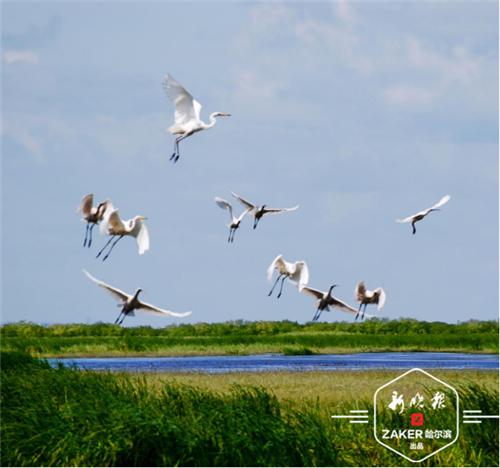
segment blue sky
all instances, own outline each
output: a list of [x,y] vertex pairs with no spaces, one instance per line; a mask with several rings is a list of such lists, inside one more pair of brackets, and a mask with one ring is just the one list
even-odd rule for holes
[[[325,2],[311,3],[41,2],[2,2],[2,323],[23,320],[45,323],[113,321],[118,313],[112,299],[84,277],[82,267],[98,278],[130,292],[142,286],[147,301],[172,310],[193,310],[192,316],[182,320],[138,315],[124,324],[162,326],[170,323],[237,320],[310,320],[314,313],[314,301],[287,284],[282,299],[267,298],[266,268],[278,253],[290,261],[306,260],[311,271],[310,286],[321,290],[337,282],[336,296],[352,304],[355,283],[363,279],[370,289],[383,286],[388,299],[380,317],[452,321],[498,318],[498,4],[494,2]],[[93,258],[105,239],[95,235],[92,250],[83,249],[84,225],[74,211],[83,195],[93,192],[97,200],[111,199],[126,220],[137,214],[147,215],[152,250],[139,257],[133,239],[123,239],[105,264]],[[233,114],[213,128],[183,142],[181,159],[175,167],[169,161],[173,139],[165,130],[173,121],[173,107],[164,94],[160,81],[168,71],[203,104],[202,119],[215,110]],[[279,207],[300,204],[299,211],[264,219],[255,232],[245,219],[232,245],[227,245],[227,215],[212,202],[216,195],[232,201],[231,190],[253,201]],[[449,204],[417,225],[417,235],[411,236],[411,227],[393,222],[429,206],[448,193],[453,197]],[[351,320],[341,312],[323,313],[322,320]]]

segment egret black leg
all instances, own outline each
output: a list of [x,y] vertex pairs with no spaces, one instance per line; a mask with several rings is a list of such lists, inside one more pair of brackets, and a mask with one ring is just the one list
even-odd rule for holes
[[176,158],[178,149],[178,138],[176,138],[174,142],[174,149],[173,153],[170,158],[170,161],[174,160]]
[[361,302],[359,306],[358,311],[356,315],[355,320],[357,320],[361,310],[363,303]]
[[179,142],[180,142],[182,138],[180,137],[179,137],[175,139],[174,144],[174,151],[170,159],[172,161],[175,163],[179,158],[180,154],[179,153]]
[[87,240],[89,229],[89,224],[87,221],[85,236],[84,240],[83,247],[86,247]]
[[366,303],[365,302],[364,307],[361,319],[362,319],[363,321],[364,317],[366,311],[366,308],[368,304]]
[[86,245],[90,248],[92,241],[92,231],[95,225],[95,223],[92,223],[89,230],[89,234],[88,245]]
[[111,252],[115,246],[118,242],[120,240],[123,238],[123,235],[122,235],[115,240],[111,246],[111,247],[103,259],[104,262],[109,256]]
[[100,258],[99,257],[106,248],[111,242],[114,239],[115,235],[114,235],[112,236],[111,236],[107,243],[105,245],[98,253],[96,257],[96,258]]
[[413,221],[412,224],[413,236],[416,232],[416,229],[415,224]]
[[277,278],[272,288],[268,294],[268,296],[271,296],[276,285],[282,276],[282,274],[280,274]]
[[171,160],[175,163],[179,160],[180,156],[179,143],[189,135],[183,135],[183,136],[176,138],[174,145],[174,152],[170,159]]
[[282,294],[284,282],[287,277],[288,276],[284,275],[281,282],[280,289],[279,294],[278,292],[277,298],[280,298]]
[[123,313],[123,311],[121,311],[119,315],[115,321],[114,324],[117,324],[119,321]]
[[123,313],[123,316],[120,322],[119,323],[120,326],[123,322],[127,314],[125,313]]

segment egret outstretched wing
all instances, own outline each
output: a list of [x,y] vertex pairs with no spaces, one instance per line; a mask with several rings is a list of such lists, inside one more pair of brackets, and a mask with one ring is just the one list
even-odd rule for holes
[[281,254],[280,253],[273,261],[270,265],[267,270],[267,277],[269,281],[271,280],[273,273],[275,269],[279,269],[280,271],[285,268],[285,263]]
[[233,213],[232,206],[230,203],[223,199],[219,197],[215,197],[214,201],[219,207],[223,209],[227,209],[229,212],[229,214],[232,222],[233,219]]
[[378,288],[374,290],[374,293],[379,295],[377,310],[379,310],[379,311],[384,307],[386,299],[386,295],[384,289],[382,288]]
[[423,217],[427,215],[431,210],[435,210],[439,208],[445,204],[451,199],[450,195],[445,195],[434,205],[429,208],[428,208],[408,217],[401,219],[397,219],[396,222],[401,223],[412,222],[418,217]]
[[108,229],[109,219],[112,213],[116,210],[111,202],[112,201],[108,201],[105,208],[104,213],[103,213],[101,222],[99,224],[99,231],[101,235],[105,235],[108,233]]
[[107,221],[107,224],[110,229],[110,230],[119,232],[117,231],[122,231],[126,230],[126,228],[122,220],[119,215],[119,211],[116,209],[111,212]]
[[352,314],[357,315],[358,311],[352,307],[340,300],[331,296],[330,297],[328,301],[328,305],[330,305],[333,307],[338,308],[338,309]]
[[299,288],[299,292],[301,292],[311,296],[319,300],[323,298],[324,294],[323,292],[306,286],[302,286],[304,287]]
[[451,196],[450,195],[446,195],[439,199],[441,200],[429,209],[435,209],[439,208],[445,204],[450,200]]
[[85,196],[84,196],[81,202],[79,207],[77,209],[77,213],[82,212],[84,218],[90,215],[93,204],[93,194],[89,194]]
[[191,315],[192,311],[181,313],[175,312],[167,310],[161,309],[153,305],[139,301],[138,308],[143,312],[152,314],[165,316],[166,315],[177,317],[185,317]]
[[298,285],[299,287],[307,285],[309,281],[309,270],[307,264],[308,263],[303,262],[302,264],[298,265],[298,268],[300,268],[300,273]]
[[150,247],[149,234],[146,224],[144,224],[145,223],[141,221],[141,226],[137,235],[136,239],[138,247],[138,251],[140,255],[144,254],[149,248]]
[[366,289],[365,285],[363,281],[361,281],[357,283],[354,293],[354,296],[356,300],[361,301],[363,298],[366,291]]
[[83,270],[84,273],[89,279],[97,284],[108,292],[116,299],[121,302],[125,302],[131,298],[131,296],[117,288],[111,286],[97,279],[85,270]]
[[263,214],[267,215],[268,214],[278,214],[284,212],[294,211],[298,209],[299,207],[299,205],[294,206],[296,207],[288,208],[264,208],[263,213]]
[[193,120],[197,122],[200,120],[201,104],[195,100],[191,94],[169,74],[164,77],[163,84],[164,88],[169,98],[171,99],[175,106],[175,114],[174,118],[177,125],[182,125]]
[[236,198],[247,208],[251,211],[256,209],[256,205],[255,205],[241,197],[233,192],[230,193]]
[[252,210],[249,208],[247,209],[241,213],[239,217],[235,218],[234,221],[238,223],[242,221],[242,219]]

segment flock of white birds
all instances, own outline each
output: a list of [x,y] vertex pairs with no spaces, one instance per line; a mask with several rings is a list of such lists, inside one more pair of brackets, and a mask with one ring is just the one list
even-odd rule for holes
[[[280,279],[280,287],[277,297],[281,297],[285,280],[289,280],[297,286],[299,292],[309,295],[316,299],[316,312],[312,320],[317,321],[323,311],[329,311],[331,307],[355,315],[355,321],[361,313],[361,320],[365,317],[367,304],[376,304],[379,311],[383,308],[386,300],[385,291],[379,287],[372,291],[366,289],[364,282],[359,282],[355,289],[355,298],[359,305],[358,310],[333,296],[331,291],[338,285],[334,284],[325,292],[309,287],[309,270],[305,261],[288,262],[283,259],[282,255],[278,255],[267,269],[267,278],[271,281],[275,270],[278,274],[268,295],[271,296]],[[83,247],[90,247],[92,243],[92,230],[98,223],[100,233],[110,237],[95,258],[98,258],[108,249],[101,261],[106,260],[118,242],[125,236],[130,236],[136,239],[139,255],[145,253],[149,248],[149,235],[144,216],[138,215],[128,220],[123,220],[109,199],[94,206],[92,193],[83,198],[78,210],[82,215],[83,221],[87,223]],[[168,73],[163,80],[163,86],[168,96],[175,106],[174,123],[168,130],[175,137],[173,153],[169,159],[176,164],[180,157],[179,143],[195,133],[215,126],[217,117],[231,116],[223,111],[210,113],[208,125],[200,119],[202,105]],[[138,297],[142,290],[138,288],[132,296],[95,278],[91,274],[84,270],[87,277],[111,294],[119,303],[121,310],[115,323],[121,324],[126,316],[134,316],[134,310],[163,316],[186,317],[192,312],[181,313],[163,309],[141,301]],[[245,208],[239,216],[234,215],[232,205],[225,199],[216,196],[215,202],[219,207],[228,211],[230,216],[228,242],[233,243],[235,233],[246,215],[253,215],[253,230],[265,215],[278,214],[297,210],[299,205],[289,208],[269,208],[265,205],[257,205],[232,192],[232,196]],[[422,220],[430,213],[438,210],[451,199],[449,195],[445,195],[434,205],[411,216],[395,221],[399,223],[411,223],[414,235],[416,232],[415,223]]]

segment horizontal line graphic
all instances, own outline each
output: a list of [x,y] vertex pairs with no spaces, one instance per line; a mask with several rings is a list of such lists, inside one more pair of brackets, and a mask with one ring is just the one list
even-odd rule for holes
[[467,418],[499,418],[499,415],[481,415],[475,414],[473,415],[465,415],[462,417]]
[[331,415],[331,418],[348,418],[352,419],[356,418],[360,419],[368,419],[368,415]]

